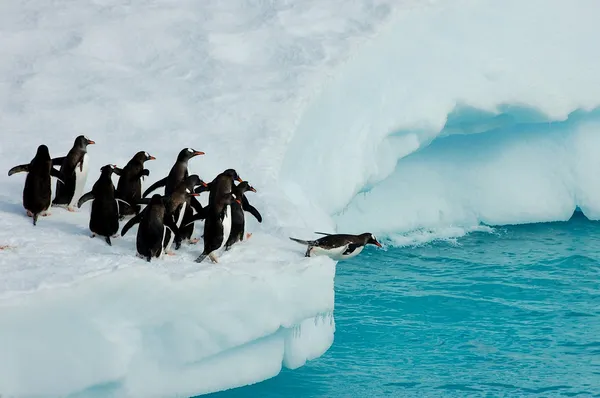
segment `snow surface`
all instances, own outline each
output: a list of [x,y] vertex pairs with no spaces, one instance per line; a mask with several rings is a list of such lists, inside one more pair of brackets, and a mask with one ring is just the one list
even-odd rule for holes
[[600,189],[596,183],[599,114],[591,111],[600,103],[600,57],[597,52],[599,2],[591,0],[474,1],[344,0],[263,1],[221,0],[82,2],[30,0],[0,2],[0,164],[4,170],[30,160],[39,144],[48,144],[52,157],[66,154],[76,136],[83,133],[98,144],[90,146],[89,190],[106,163],[122,166],[140,149],[158,157],[146,165],[152,171],[144,187],[166,175],[180,149],[190,147],[207,153],[190,161],[190,171],[207,180],[232,166],[259,191],[247,197],[264,216],[262,225],[249,216],[247,227],[254,235],[221,257],[219,265],[193,263],[202,246],[185,246],[173,257],[149,264],[135,257],[135,229],[109,246],[88,236],[89,204],[74,214],[56,208],[34,228],[20,204],[25,175],[0,175],[0,244],[13,246],[0,254],[0,395],[86,396],[188,396],[253,383],[276,375],[283,366],[295,368],[324,353],[332,343],[335,262],[326,258],[304,259],[304,248],[286,237],[311,238],[313,230],[388,233],[392,244],[413,244],[438,238],[447,239],[476,230],[491,231],[478,223],[498,224],[566,219],[577,205],[590,217],[600,217]]

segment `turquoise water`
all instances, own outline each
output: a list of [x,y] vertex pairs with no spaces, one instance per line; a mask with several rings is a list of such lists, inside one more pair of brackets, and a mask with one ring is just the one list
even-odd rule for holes
[[338,264],[335,285],[335,340],[329,351],[323,356],[294,371],[285,370],[277,377],[258,384],[211,395],[212,398],[259,397],[441,396],[446,397],[482,396],[600,396],[600,222],[590,222],[578,212],[569,222],[526,225],[495,228],[495,233],[474,233],[452,242],[435,242],[417,247],[391,248],[385,251],[370,248],[354,259]]

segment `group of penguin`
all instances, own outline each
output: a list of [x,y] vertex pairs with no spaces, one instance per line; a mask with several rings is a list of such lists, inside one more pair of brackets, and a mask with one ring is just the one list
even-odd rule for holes
[[[150,262],[152,258],[159,258],[164,254],[172,255],[171,246],[175,243],[175,250],[179,249],[183,241],[192,244],[198,243],[199,239],[192,239],[195,221],[204,220],[204,250],[194,261],[201,262],[208,256],[212,262],[217,263],[216,253],[223,248],[227,251],[235,243],[244,239],[245,221],[245,211],[251,214],[261,223],[263,217],[247,200],[245,192],[257,192],[247,181],[242,181],[235,169],[227,169],[207,184],[196,174],[188,175],[188,161],[194,157],[205,153],[191,148],[182,148],[168,175],[154,183],[142,194],[142,179],[150,174],[143,164],[156,158],[143,151],[137,152],[123,169],[110,163],[100,168],[101,173],[90,192],[83,194],[89,168],[89,157],[86,147],[96,143],[81,134],[76,138],[73,146],[66,156],[51,159],[47,145],[40,145],[35,156],[30,163],[16,166],[9,170],[8,175],[27,171],[23,195],[23,205],[35,226],[40,215],[47,216],[50,206],[63,207],[70,211],[92,199],[89,227],[92,233],[91,237],[102,236],[110,246],[119,229],[119,221],[132,217],[122,228],[121,237],[135,224],[139,224],[136,240],[137,255]],[[346,259],[358,255],[367,244],[382,246],[370,232],[358,235],[318,233],[327,236],[314,240],[302,240],[290,237],[294,241],[308,246],[304,256],[326,255],[335,259]],[[209,194],[208,206],[203,207],[196,197],[207,190]],[[55,198],[51,201],[51,177],[57,178]],[[164,195],[155,194],[147,198],[150,193],[164,186]],[[113,173],[119,177],[116,189],[112,180]],[[60,166],[59,171],[53,166]]]
[[[159,258],[164,254],[173,254],[170,247],[180,248],[182,242],[197,243],[199,239],[192,239],[195,221],[204,220],[204,250],[195,262],[202,262],[207,256],[214,262],[218,262],[216,252],[222,248],[228,249],[235,243],[244,239],[245,211],[250,213],[261,223],[263,217],[247,200],[244,193],[257,191],[246,181],[242,181],[235,169],[227,169],[207,184],[196,174],[189,175],[187,162],[194,157],[205,153],[189,148],[182,149],[168,175],[153,184],[142,195],[142,179],[150,174],[143,163],[156,159],[145,151],[137,152],[123,169],[111,164],[100,167],[101,174],[89,192],[83,194],[89,168],[89,158],[87,147],[95,142],[82,135],[76,138],[73,146],[65,157],[51,158],[47,145],[40,145],[35,156],[30,163],[16,166],[9,170],[8,176],[21,172],[27,172],[23,194],[23,205],[36,226],[39,216],[49,215],[48,210],[51,206],[63,207],[71,211],[92,199],[89,226],[93,237],[101,235],[110,246],[119,229],[119,222],[129,216],[133,216],[122,228],[121,237],[135,224],[139,224],[136,240],[137,255],[150,262],[152,258]],[[209,194],[208,206],[203,207],[196,197],[207,190]],[[51,177],[57,178],[55,198],[51,202]],[[155,194],[148,198],[149,193],[164,186],[164,195]],[[117,187],[113,185],[112,174],[119,176]],[[58,170],[53,166],[61,166]]]

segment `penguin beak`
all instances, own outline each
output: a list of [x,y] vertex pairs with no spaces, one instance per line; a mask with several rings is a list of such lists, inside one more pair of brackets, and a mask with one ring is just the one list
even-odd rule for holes
[[257,192],[255,188],[251,187],[249,187],[249,190],[256,193]]
[[240,199],[235,199],[235,203],[236,202],[241,205],[242,204]]
[[375,245],[381,248],[383,246],[377,241],[373,242],[375,243]]
[[204,187],[208,187],[208,184],[203,181],[202,180],[201,185]]
[[238,176],[237,181],[241,183],[242,182],[244,181]]
[[194,152],[194,155],[205,155],[205,153],[201,151],[198,151]]
[[154,160],[157,159],[153,156],[149,156],[148,160]]
[[88,145],[95,144],[95,141],[91,140],[88,140]]
[[197,193],[191,193],[190,196],[198,196],[201,194]]

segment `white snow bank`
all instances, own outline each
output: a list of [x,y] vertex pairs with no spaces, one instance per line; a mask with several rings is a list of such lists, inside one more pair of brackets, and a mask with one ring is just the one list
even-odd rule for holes
[[[83,396],[109,388],[118,396],[148,396],[193,395],[257,382],[276,375],[282,366],[295,368],[322,354],[333,341],[333,282],[336,264],[328,259],[304,259],[304,247],[288,240],[288,235],[334,227],[328,214],[315,208],[303,212],[282,193],[277,177],[294,125],[310,95],[320,88],[320,80],[348,54],[349,50],[372,34],[391,13],[391,1],[355,1],[249,2],[232,0],[182,1],[79,2],[36,0],[0,3],[0,168],[6,172],[0,175],[0,244],[14,247],[0,252],[0,394],[59,396],[79,392]],[[75,215],[56,208],[34,228],[20,204],[25,175],[6,176],[12,166],[30,161],[40,143],[48,145],[52,157],[66,154],[78,134],[85,134],[97,143],[89,148],[91,170],[87,186],[90,190],[104,164],[124,165],[137,151],[144,150],[158,158],[146,164],[151,173],[145,187],[167,174],[179,151],[188,146],[207,153],[190,161],[190,171],[209,181],[226,168],[233,167],[259,191],[247,197],[265,218],[261,225],[250,217],[247,229],[255,235],[221,257],[219,265],[193,263],[202,246],[184,246],[177,256],[148,264],[134,256],[136,227],[123,239],[114,239],[112,247],[88,236],[89,204]]]
[[[565,121],[572,112],[591,110],[600,105],[600,56],[596,50],[600,29],[595,17],[600,11],[600,2],[589,0],[576,2],[539,0],[477,1],[430,2],[426,7],[400,9],[393,24],[353,56],[310,105],[300,120],[286,156],[280,176],[290,193],[302,187],[308,201],[330,213],[336,213],[337,231],[388,233],[423,228],[439,228],[455,225],[473,226],[480,221],[499,224],[559,220],[569,217],[578,204],[592,217],[600,216],[600,193],[594,180],[598,169],[596,127],[589,119],[573,121],[554,131],[551,121]],[[491,132],[499,128],[510,137],[440,139],[447,135]],[[424,150],[432,141],[436,147]],[[371,188],[387,178],[381,187]],[[294,166],[303,161],[302,169]],[[372,190],[364,195],[357,193]]]

